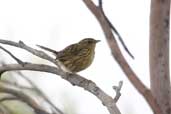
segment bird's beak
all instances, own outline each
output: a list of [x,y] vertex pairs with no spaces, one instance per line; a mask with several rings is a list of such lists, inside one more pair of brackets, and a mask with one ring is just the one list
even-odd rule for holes
[[100,42],[100,40],[96,40],[96,43]]

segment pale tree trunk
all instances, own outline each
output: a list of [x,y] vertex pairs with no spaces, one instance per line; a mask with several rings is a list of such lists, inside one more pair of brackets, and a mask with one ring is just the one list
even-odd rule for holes
[[169,26],[170,6],[170,0],[151,0],[151,5],[150,24],[150,68],[150,72],[151,90],[153,95],[156,99],[163,113],[164,114],[171,114],[170,105],[170,84],[169,65]]

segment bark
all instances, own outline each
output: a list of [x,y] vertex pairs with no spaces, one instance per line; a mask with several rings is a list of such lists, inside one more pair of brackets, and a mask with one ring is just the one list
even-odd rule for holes
[[150,55],[149,53],[150,59],[150,72],[151,90],[153,95],[156,99],[163,113],[164,114],[171,114],[170,105],[170,83],[169,64],[169,25],[170,5],[170,0],[151,0],[151,5],[150,24],[150,47],[149,45],[150,51]]

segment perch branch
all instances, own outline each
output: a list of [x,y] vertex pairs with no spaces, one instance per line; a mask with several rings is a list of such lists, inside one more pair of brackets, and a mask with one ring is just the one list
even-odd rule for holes
[[58,75],[62,78],[66,80],[72,84],[72,85],[76,85],[83,88],[88,91],[95,95],[100,101],[101,99],[102,104],[107,107],[107,108],[111,114],[120,114],[119,110],[116,105],[114,99],[108,95],[98,87],[95,83],[90,80],[88,80],[79,75],[75,74],[67,73],[60,70],[55,67],[47,65],[33,64],[29,63],[22,66],[18,64],[12,64],[4,65],[1,67],[0,68],[0,72],[11,71],[22,70],[26,70],[37,71],[46,72]]
[[[120,114],[120,112],[115,103],[114,99],[108,95],[98,87],[95,83],[90,80],[88,80],[84,78],[79,75],[71,73],[65,72],[63,70],[56,67],[54,67],[47,65],[39,64],[35,64],[27,63],[22,66],[18,64],[12,64],[4,65],[0,66],[0,72],[5,73],[3,72],[9,71],[24,70],[39,71],[51,73],[61,76],[61,78],[65,79],[66,80],[72,84],[72,85],[76,85],[83,88],[93,94],[101,101],[103,105],[107,107],[107,108],[110,113],[111,114]],[[57,65],[59,65],[58,64],[55,59],[52,58],[43,52],[41,51],[36,50],[26,45],[22,42],[21,41],[18,43],[10,41],[0,39],[0,43],[6,44],[12,46],[18,47],[27,51],[39,57],[47,60]]]
[[133,85],[141,94],[145,99],[150,106],[154,113],[156,114],[160,114],[162,113],[161,109],[158,104],[156,100],[149,89],[142,83],[138,77],[131,68],[123,56],[119,48],[114,36],[108,23],[104,15],[99,7],[94,4],[92,0],[83,0],[83,1],[87,7],[93,14],[96,18],[100,24],[101,26],[107,41],[110,48],[113,56],[114,58],[118,63],[127,77]]

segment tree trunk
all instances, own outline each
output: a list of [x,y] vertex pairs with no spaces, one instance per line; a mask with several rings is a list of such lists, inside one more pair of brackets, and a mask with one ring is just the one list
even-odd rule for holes
[[151,90],[153,95],[156,99],[163,113],[164,114],[171,114],[170,105],[170,84],[169,65],[169,28],[170,4],[170,0],[151,0],[151,5],[150,24],[150,47],[149,45],[150,51],[150,72]]

